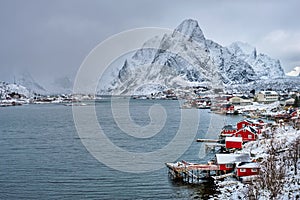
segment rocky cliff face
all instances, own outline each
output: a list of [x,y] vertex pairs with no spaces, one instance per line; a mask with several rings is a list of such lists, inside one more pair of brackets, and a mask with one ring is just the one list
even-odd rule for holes
[[162,37],[155,37],[145,42],[142,48],[136,51],[132,57],[126,60],[118,73],[118,77],[112,77],[111,82],[100,93],[127,94],[134,94],[136,90],[140,93],[158,92],[155,90],[162,90],[168,88],[175,88],[196,85],[205,83],[212,87],[218,85],[245,84],[262,78],[279,77],[285,76],[278,59],[277,61],[263,54],[257,54],[256,49],[242,43],[234,43],[227,48],[220,45],[211,40],[207,40],[199,26],[197,21],[189,19],[184,21],[174,30],[172,34],[166,34]]
[[235,55],[240,59],[246,61],[252,67],[256,74],[260,79],[279,78],[284,76],[285,75],[284,71],[281,66],[280,61],[272,58],[262,53],[257,53],[256,48],[246,43],[239,42],[235,42],[228,47],[228,48],[231,53]]

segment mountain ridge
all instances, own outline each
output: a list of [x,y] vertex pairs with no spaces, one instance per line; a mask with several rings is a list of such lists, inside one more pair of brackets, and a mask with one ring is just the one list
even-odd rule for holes
[[[171,34],[166,34],[162,37],[154,37],[145,42],[142,48],[138,49],[132,57],[126,59],[119,72],[117,77],[112,77],[112,81],[104,90],[100,88],[100,93],[121,94],[134,94],[135,90],[142,91],[142,87],[147,87],[147,85],[156,85],[156,88],[175,88],[204,83],[208,83],[213,87],[219,87],[237,84],[246,84],[258,80],[276,77],[277,78],[283,77],[284,73],[279,60],[275,60],[264,54],[257,52],[256,48],[252,47],[246,43],[236,42],[228,47],[223,46],[211,40],[206,39],[197,21],[192,19],[187,19],[177,26]],[[152,45],[152,48],[147,47]]]

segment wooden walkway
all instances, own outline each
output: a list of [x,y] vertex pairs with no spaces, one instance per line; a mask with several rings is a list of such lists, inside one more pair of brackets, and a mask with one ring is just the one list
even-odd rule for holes
[[201,164],[193,163],[189,163],[185,161],[181,161],[183,162],[169,163],[165,163],[169,170],[169,174],[175,179],[180,179],[185,182],[190,183],[199,183],[207,181],[207,180],[212,178],[211,173],[213,170],[214,174],[220,169],[217,165]]

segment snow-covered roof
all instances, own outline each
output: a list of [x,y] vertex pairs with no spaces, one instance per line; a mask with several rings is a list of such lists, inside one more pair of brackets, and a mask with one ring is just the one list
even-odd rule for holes
[[231,125],[226,125],[221,129],[226,130],[236,130],[236,128]]
[[258,130],[255,128],[250,126],[246,126],[236,132],[237,135],[239,132],[243,132],[244,130],[248,130],[250,132],[254,134],[257,134]]
[[247,119],[244,121],[246,121],[253,124],[263,124],[265,123],[261,120],[253,119]]
[[247,153],[243,153],[245,154],[216,154],[217,165],[218,164],[227,164],[231,163],[230,164],[238,162],[250,162],[250,155]]
[[227,141],[238,142],[242,142],[242,137],[226,137],[225,139],[225,143]]
[[278,93],[274,91],[261,91],[259,92],[265,95],[278,95]]
[[257,163],[252,162],[250,163],[246,163],[239,166],[236,168],[260,168],[260,165]]

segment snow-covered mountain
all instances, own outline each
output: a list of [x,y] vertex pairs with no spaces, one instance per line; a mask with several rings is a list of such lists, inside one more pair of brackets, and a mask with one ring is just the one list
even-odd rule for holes
[[0,82],[0,97],[1,99],[5,99],[8,94],[15,93],[22,95],[23,95],[28,98],[29,96],[30,98],[31,94],[29,90],[25,87],[21,85],[15,84],[11,84],[4,82]]
[[235,43],[227,48],[211,40],[206,39],[196,20],[189,19],[184,21],[170,34],[166,34],[162,37],[157,36],[145,42],[141,49],[137,50],[132,57],[126,59],[117,76],[111,78],[112,82],[99,89],[100,93],[127,94],[132,94],[139,90],[139,93],[148,92],[152,89],[156,92],[168,88],[177,88],[200,84],[201,83],[207,83],[212,87],[221,87],[222,85],[245,84],[267,77],[282,77],[284,74],[279,61],[273,59],[263,54],[257,54],[256,49],[241,43]]
[[48,94],[68,94],[72,93],[73,82],[69,77],[65,76],[62,77],[56,78],[55,77],[54,81],[49,82],[51,83],[46,84],[46,89]]
[[300,77],[294,77],[284,76],[284,77],[268,79],[262,79],[244,84],[240,84],[230,85],[225,86],[224,90],[229,93],[243,91],[249,91],[253,89],[257,91],[267,90],[284,91],[295,91],[293,90],[299,91],[300,89]]
[[69,78],[66,76],[64,76],[47,80],[43,80],[43,82],[41,83],[35,80],[35,78],[28,71],[24,71],[20,72],[15,73],[15,83],[23,86],[27,88],[31,93],[35,93],[44,95],[53,94],[60,94],[64,93],[67,94],[72,93],[72,91],[73,81]]
[[253,69],[257,75],[261,79],[277,78],[282,77],[285,75],[284,71],[282,68],[279,60],[275,60],[264,54],[260,53],[257,52],[255,47],[253,47],[250,45],[246,43],[240,42],[234,42],[228,47],[229,51],[235,55],[239,58],[245,61],[249,64],[250,64]]
[[32,93],[46,94],[47,93],[46,89],[37,82],[28,71],[24,71],[16,74],[16,83],[25,87]]

